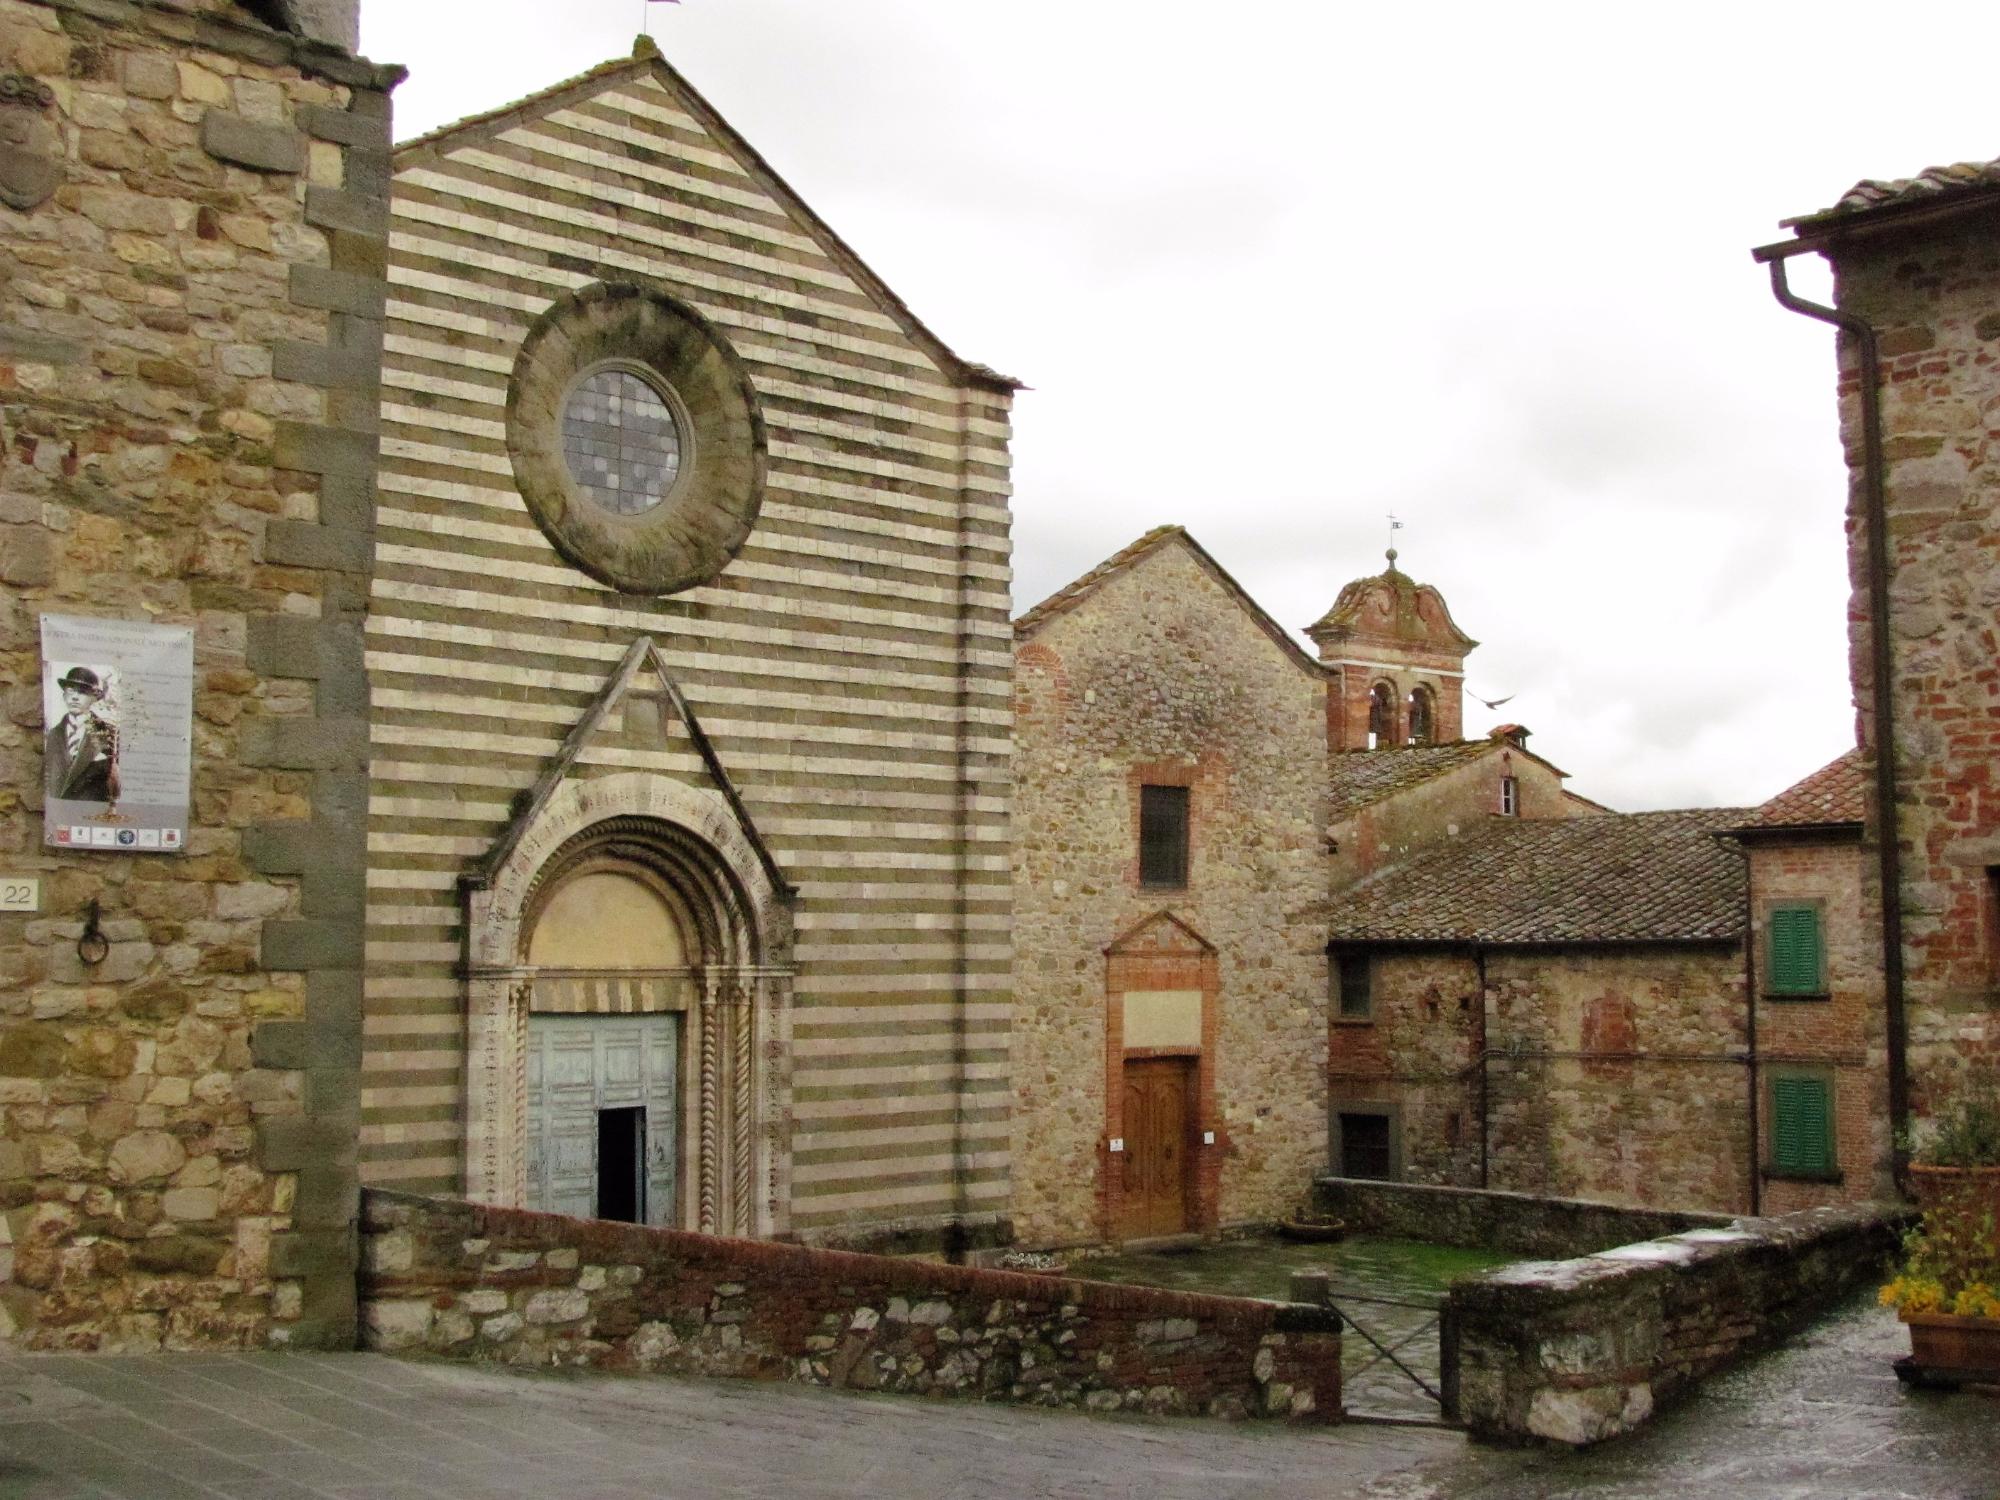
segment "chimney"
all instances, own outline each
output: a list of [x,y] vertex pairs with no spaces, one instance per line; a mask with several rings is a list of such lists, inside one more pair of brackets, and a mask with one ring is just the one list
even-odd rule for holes
[[1489,733],[1489,738],[1506,742],[1515,748],[1525,750],[1530,731],[1518,724],[1509,723],[1494,727]]

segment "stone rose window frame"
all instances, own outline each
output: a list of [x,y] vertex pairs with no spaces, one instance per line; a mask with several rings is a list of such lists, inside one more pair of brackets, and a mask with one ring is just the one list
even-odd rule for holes
[[[636,281],[597,283],[558,299],[537,320],[525,338],[509,385],[506,414],[508,451],[520,495],[536,523],[565,561],[622,593],[655,596],[678,593],[716,579],[746,542],[761,510],[767,466],[767,433],[747,371],[732,347],[707,319],[663,288]],[[682,461],[657,503],[626,515],[603,505],[577,477],[565,447],[565,417],[580,384],[608,368],[633,373],[663,398],[679,429]]]

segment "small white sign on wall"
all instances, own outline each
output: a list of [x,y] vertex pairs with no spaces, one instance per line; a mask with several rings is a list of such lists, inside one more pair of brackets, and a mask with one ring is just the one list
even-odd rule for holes
[[40,883],[38,878],[12,875],[0,875],[0,912],[35,913],[41,911]]

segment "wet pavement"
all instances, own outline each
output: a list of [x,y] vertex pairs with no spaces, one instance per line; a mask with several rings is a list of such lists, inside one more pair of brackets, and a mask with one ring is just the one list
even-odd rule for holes
[[846,1394],[782,1385],[526,1373],[365,1355],[0,1356],[0,1498],[22,1500],[181,1500],[185,1497],[244,1497],[248,1500],[708,1500],[894,1500],[902,1496],[975,1500],[1210,1500],[1315,1496],[1351,1500],[1561,1500],[1573,1496],[1802,1500],[1822,1496],[1874,1500],[1991,1500],[2000,1494],[2000,1397],[1904,1392],[1888,1369],[1905,1336],[1889,1313],[1858,1303],[1783,1347],[1714,1381],[1636,1437],[1582,1454],[1484,1449],[1444,1431],[1367,1426],[1298,1431],[1273,1425],[1125,1418]]
[[1292,1271],[1327,1271],[1334,1303],[1351,1324],[1342,1347],[1344,1402],[1352,1414],[1411,1420],[1437,1420],[1439,1376],[1438,1310],[1452,1279],[1518,1258],[1509,1254],[1356,1236],[1332,1244],[1305,1244],[1264,1237],[1201,1244],[1168,1251],[1121,1253],[1076,1261],[1070,1274],[1090,1279],[1284,1300]]

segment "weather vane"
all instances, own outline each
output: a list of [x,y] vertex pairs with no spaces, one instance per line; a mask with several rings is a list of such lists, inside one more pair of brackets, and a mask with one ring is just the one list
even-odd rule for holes
[[1395,532],[1403,528],[1404,524],[1391,513],[1387,517],[1389,524],[1389,545],[1387,551],[1387,557],[1392,566],[1397,559],[1398,554],[1395,545]]
[[680,3],[680,0],[641,0],[642,8],[642,14],[641,33],[650,36],[650,21],[653,5],[659,3]]

